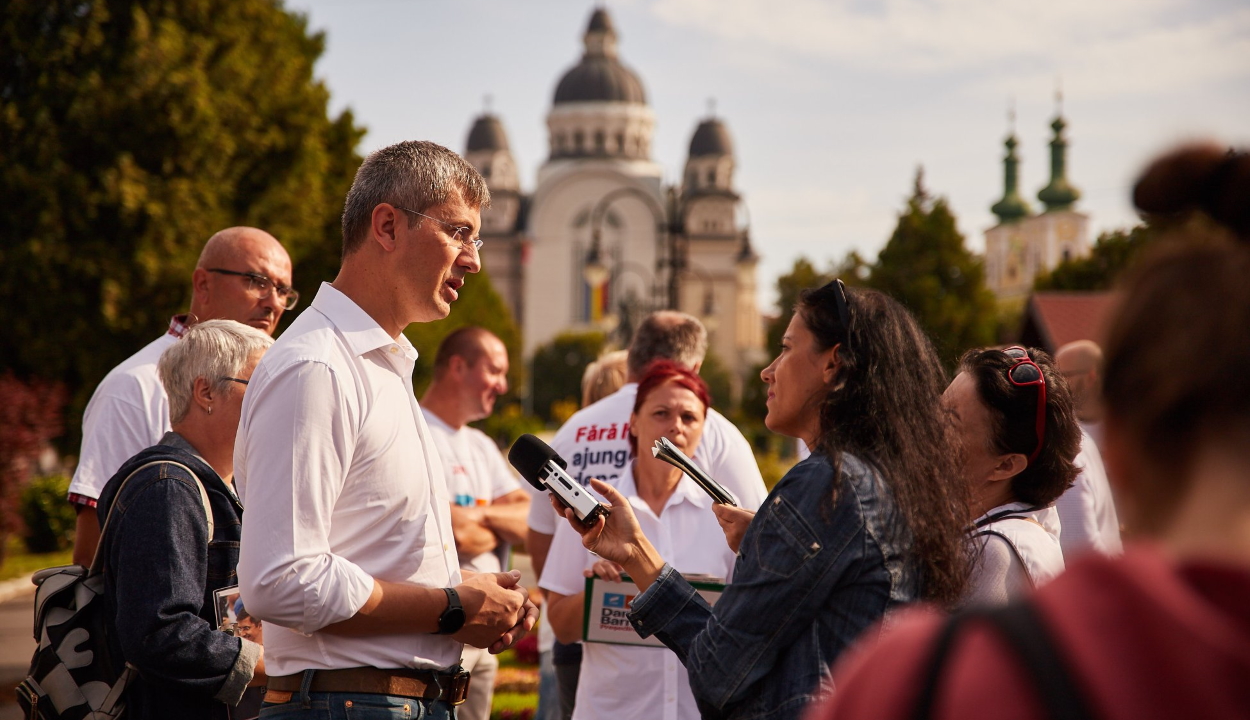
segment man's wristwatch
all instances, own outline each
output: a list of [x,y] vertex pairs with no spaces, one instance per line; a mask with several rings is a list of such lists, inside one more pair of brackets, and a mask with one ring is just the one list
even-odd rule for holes
[[465,624],[467,617],[457,592],[454,588],[447,587],[442,589],[446,593],[448,600],[448,606],[439,617],[438,622],[439,629],[437,634],[446,635],[453,634],[459,631]]

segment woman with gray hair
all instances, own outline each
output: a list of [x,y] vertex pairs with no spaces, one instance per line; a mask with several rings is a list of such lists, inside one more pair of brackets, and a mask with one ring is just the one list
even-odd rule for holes
[[262,646],[219,629],[215,593],[237,584],[235,571],[240,538],[242,507],[233,488],[233,454],[244,391],[261,356],[273,342],[267,334],[232,320],[211,320],[194,326],[161,356],[157,371],[169,397],[172,429],[160,442],[129,459],[104,487],[97,509],[102,535],[97,553],[102,553],[106,600],[112,625],[109,642],[112,654],[138,670],[126,691],[127,718],[226,719],[249,685],[264,684]]

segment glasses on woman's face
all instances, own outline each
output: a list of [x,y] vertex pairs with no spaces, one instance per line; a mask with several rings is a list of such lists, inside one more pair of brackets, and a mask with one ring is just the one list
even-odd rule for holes
[[457,226],[426,214],[398,206],[393,206],[399,209],[424,218],[432,220],[442,225],[451,235],[452,239],[458,243],[466,250],[472,249],[476,250],[481,248],[483,241],[479,238],[472,237],[472,228],[465,226]]
[[235,271],[219,268],[207,268],[208,272],[245,278],[249,292],[256,300],[263,300],[276,293],[285,310],[291,310],[296,306],[300,294],[289,286],[280,286],[268,277],[257,273]]
[[1037,388],[1037,407],[1035,433],[1037,440],[1036,447],[1029,457],[1029,462],[1033,462],[1040,452],[1044,441],[1045,427],[1046,385],[1044,375],[1039,366],[1029,357],[1025,348],[1018,346],[1011,346],[1002,351],[1015,361],[1007,370],[1007,377],[1012,384],[1018,387],[1024,387],[1033,386]]

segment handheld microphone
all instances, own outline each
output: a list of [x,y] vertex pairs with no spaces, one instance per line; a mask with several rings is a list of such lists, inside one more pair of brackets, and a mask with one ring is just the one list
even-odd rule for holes
[[553,493],[561,504],[573,510],[579,522],[588,527],[594,525],[600,516],[607,517],[609,509],[600,503],[585,489],[564,471],[568,464],[550,446],[532,434],[525,434],[518,438],[508,453],[508,460],[532,486],[539,490],[547,490]]
[[652,449],[653,456],[678,468],[691,478],[706,492],[711,496],[716,503],[737,507],[738,503],[730,492],[714,480],[701,468],[697,465],[669,440],[665,436],[656,440]]

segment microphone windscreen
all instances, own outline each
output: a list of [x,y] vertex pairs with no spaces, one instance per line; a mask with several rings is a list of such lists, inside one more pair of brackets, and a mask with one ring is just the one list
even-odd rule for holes
[[508,458],[510,463],[531,485],[540,490],[546,490],[546,486],[541,481],[542,472],[547,463],[554,460],[561,468],[566,467],[566,462],[547,444],[532,434],[524,434],[517,439],[509,451]]

